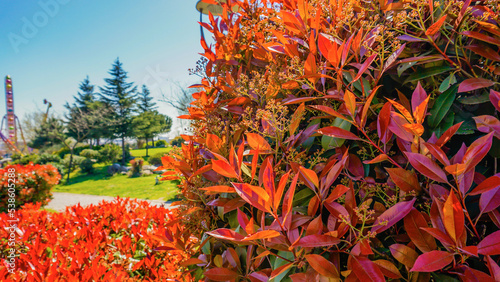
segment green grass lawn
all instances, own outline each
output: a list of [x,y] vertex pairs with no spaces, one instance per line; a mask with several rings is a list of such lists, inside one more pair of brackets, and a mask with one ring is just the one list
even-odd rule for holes
[[71,174],[70,185],[65,185],[65,177],[63,184],[57,185],[53,191],[58,192],[95,195],[127,197],[154,200],[152,199],[173,200],[178,193],[177,183],[173,181],[160,181],[158,185],[155,185],[155,179],[157,175],[153,175],[149,176],[130,178],[126,175],[119,174],[112,176],[106,175],[107,166],[101,165],[97,165],[94,173],[90,175],[80,173],[79,170]]
[[[148,150],[148,154],[149,156],[162,152],[166,153],[170,151],[172,149],[169,147],[165,147],[167,148],[149,148]],[[130,150],[131,155],[135,157],[141,157],[143,158],[146,154],[146,149],[132,149],[134,150]]]

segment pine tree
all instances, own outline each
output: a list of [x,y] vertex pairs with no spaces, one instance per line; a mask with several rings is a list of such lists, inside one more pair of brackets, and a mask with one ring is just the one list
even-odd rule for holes
[[115,136],[121,139],[122,143],[122,164],[125,164],[126,159],[125,146],[125,138],[133,135],[132,123],[133,115],[135,108],[137,87],[130,83],[126,82],[128,77],[126,72],[122,69],[122,64],[117,57],[109,73],[112,77],[105,79],[106,85],[100,88],[101,93],[100,97],[103,102],[114,109],[113,117],[117,122],[117,126],[115,127],[113,132]]
[[90,83],[88,75],[84,80],[80,83],[79,88],[81,92],[78,92],[77,96],[74,96],[76,102],[75,105],[79,108],[85,111],[87,108],[89,103],[93,103],[95,100],[95,94],[94,90],[95,86],[91,84]]
[[138,98],[138,112],[141,113],[148,111],[151,111],[157,109],[156,103],[151,101],[154,99],[152,98],[149,90],[146,85],[142,85],[142,92],[139,93]]

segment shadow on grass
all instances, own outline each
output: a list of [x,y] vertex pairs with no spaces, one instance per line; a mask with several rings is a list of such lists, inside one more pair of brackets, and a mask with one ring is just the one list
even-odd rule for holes
[[113,177],[107,174],[107,170],[108,166],[99,166],[101,167],[96,167],[94,168],[94,172],[91,174],[84,174],[79,172],[78,174],[70,177],[70,179],[69,183],[66,182],[66,178],[62,179],[61,180],[61,184],[66,185],[76,184],[90,180],[104,180]]

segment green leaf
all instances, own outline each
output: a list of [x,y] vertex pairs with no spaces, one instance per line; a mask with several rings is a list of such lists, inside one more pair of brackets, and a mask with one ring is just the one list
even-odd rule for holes
[[461,281],[453,277],[443,274],[431,273],[431,276],[436,280],[434,281],[451,282],[458,282]]
[[[345,139],[323,135],[321,141],[322,147],[326,150],[341,147],[344,143],[346,139]],[[349,132],[352,124],[349,122],[345,120],[338,118],[336,118],[332,124],[332,126],[337,127],[343,129]]]
[[433,108],[430,111],[430,115],[428,119],[428,124],[433,128],[437,127],[446,115],[450,109],[455,99],[458,87],[457,84],[442,94],[435,100]]
[[456,111],[454,124],[459,123],[463,121],[463,123],[460,127],[456,134],[461,135],[465,135],[472,134],[475,132],[476,128],[475,121],[472,119],[473,115],[469,112],[464,111],[460,109],[459,111]]
[[439,92],[443,93],[444,91],[448,90],[449,87],[457,82],[457,81],[453,73],[452,73],[442,82],[439,88]]
[[443,65],[445,66],[440,66],[428,68],[423,69],[423,70],[412,73],[405,81],[404,83],[406,83],[420,80],[429,77],[448,72],[449,71],[454,70],[454,68],[449,66]]
[[439,138],[442,134],[452,126],[454,125],[455,115],[455,113],[453,112],[449,112],[438,126],[434,131],[435,135]]
[[459,98],[456,100],[462,104],[470,105],[479,104],[485,103],[490,101],[489,98],[489,93],[485,91],[482,94],[478,95],[473,95],[460,98]]
[[[277,252],[280,257],[276,257],[274,262],[273,265],[273,270],[288,263],[289,262],[280,258],[281,257],[282,257],[291,261],[295,260],[294,259],[294,256],[292,252],[282,251],[281,250]],[[280,282],[288,273],[291,269],[288,269],[283,272],[270,281],[274,282]]]
[[313,191],[310,189],[302,189],[295,194],[293,201],[292,206],[299,206],[304,202],[308,202],[310,198],[314,195],[314,191]]
[[413,61],[413,62],[402,63],[398,65],[397,70],[398,75],[400,78],[404,71],[405,71],[409,68],[413,66],[417,63],[417,61]]

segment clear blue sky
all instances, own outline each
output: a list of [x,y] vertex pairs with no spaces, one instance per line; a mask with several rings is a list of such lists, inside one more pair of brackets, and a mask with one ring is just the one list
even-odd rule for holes
[[[115,59],[119,57],[129,76],[129,81],[135,82],[139,85],[146,83],[150,88],[155,98],[161,98],[161,92],[169,93],[173,85],[168,81],[177,81],[184,85],[196,83],[199,78],[188,75],[188,68],[194,67],[202,49],[199,44],[200,32],[198,23],[199,15],[195,8],[196,0],[141,0],[0,0],[0,75],[3,87],[5,75],[10,74],[13,80],[15,112],[21,120],[25,113],[39,109],[44,111],[43,98],[53,103],[53,112],[60,115],[64,113],[64,105],[67,101],[71,103],[78,90],[79,83],[88,75],[92,83],[102,87],[104,78],[109,77],[107,73]],[[162,102],[158,102],[160,112],[175,118],[177,113]],[[0,101],[0,116],[5,114],[5,93],[3,89]]]

